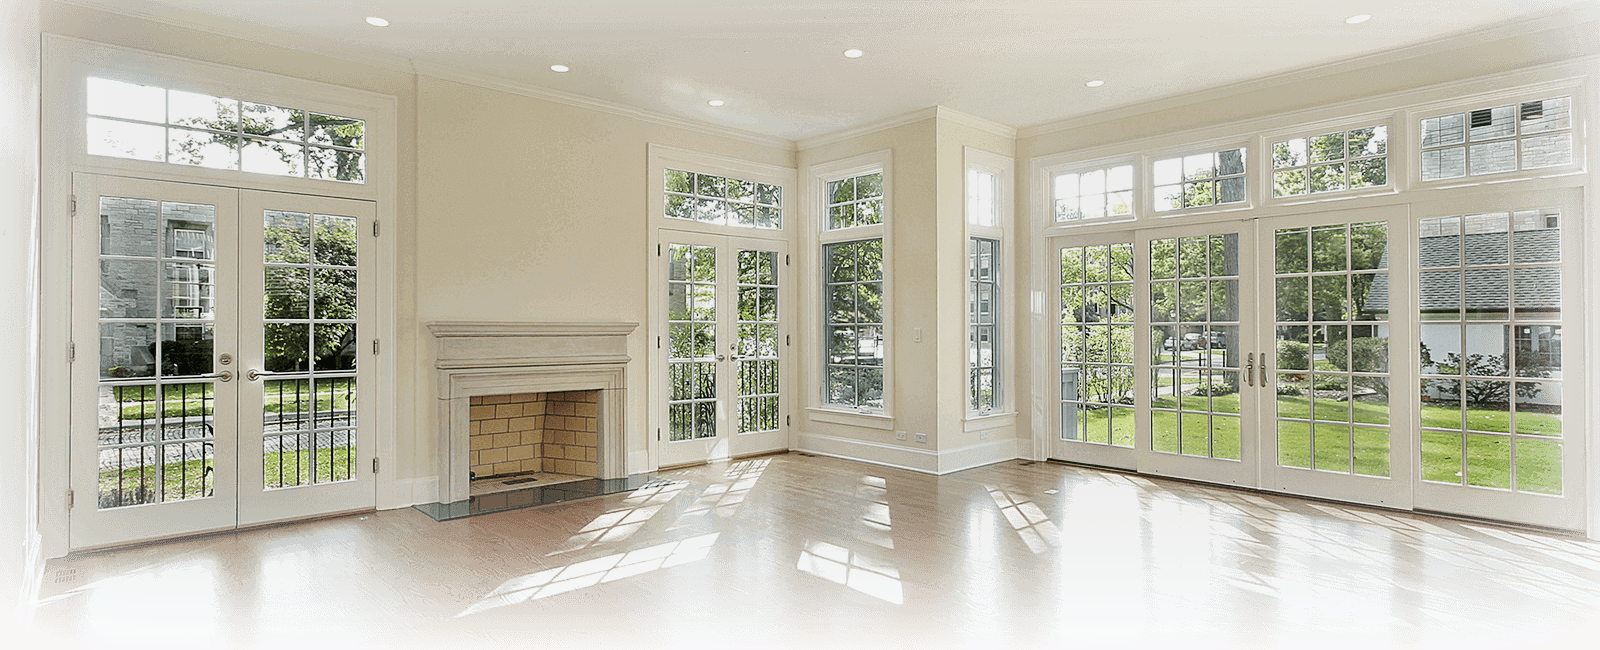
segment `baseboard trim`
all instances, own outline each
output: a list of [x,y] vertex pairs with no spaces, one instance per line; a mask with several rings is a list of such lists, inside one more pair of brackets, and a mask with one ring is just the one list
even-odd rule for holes
[[938,452],[939,475],[943,475],[1016,459],[1024,457],[1019,452],[1020,441],[1015,438],[1005,438]]
[[434,476],[405,479],[395,479],[390,481],[381,495],[377,506],[379,510],[389,510],[405,508],[422,503],[434,503],[438,501],[438,478]]
[[936,475],[943,475],[1019,458],[1017,439],[1011,438],[986,442],[938,452],[819,434],[801,433],[799,445],[795,451]]

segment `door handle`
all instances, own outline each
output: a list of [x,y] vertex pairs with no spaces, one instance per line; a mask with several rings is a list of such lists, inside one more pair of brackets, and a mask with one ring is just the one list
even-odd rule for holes
[[1261,353],[1260,358],[1259,370],[1260,376],[1260,385],[1263,387],[1267,387],[1268,383],[1268,358],[1265,353]]
[[720,354],[716,355],[716,361],[723,361],[727,359],[726,355],[725,355]]
[[1247,385],[1254,387],[1254,367],[1255,353],[1248,353],[1245,368],[1245,374],[1247,382]]
[[249,369],[245,374],[246,379],[253,382],[257,381],[261,378],[262,374],[259,370],[255,369]]

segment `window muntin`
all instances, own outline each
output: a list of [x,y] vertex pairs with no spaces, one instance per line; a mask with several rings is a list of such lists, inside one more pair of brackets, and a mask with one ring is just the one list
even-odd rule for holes
[[91,77],[87,81],[87,154],[283,176],[365,183],[365,124],[364,120]]
[[1273,167],[1273,196],[1278,198],[1382,186],[1387,184],[1387,127],[1380,125],[1276,142],[1272,145]]
[[827,216],[826,229],[831,230],[879,224],[883,223],[883,172],[875,172],[854,177],[827,182]]
[[1133,215],[1133,165],[1120,165],[1084,172],[1058,174],[1054,176],[1055,221],[1059,223]]
[[969,311],[968,315],[969,337],[968,353],[969,385],[969,410],[981,413],[991,412],[999,405],[1000,375],[1000,326],[999,319],[1001,295],[1000,271],[999,267],[1001,242],[996,239],[974,237],[969,240]]
[[782,229],[782,188],[778,185],[667,168],[664,172],[665,190],[665,214],[667,218],[738,227],[771,230]]
[[824,404],[864,410],[880,410],[884,407],[883,394],[884,368],[883,239],[876,238],[827,244],[823,246],[825,366],[826,387],[824,393]]
[[1244,202],[1246,198],[1246,149],[1236,148],[1216,152],[1195,154],[1158,160],[1152,168],[1154,211],[1163,212],[1206,206]]
[[1573,146],[1571,97],[1559,97],[1421,119],[1421,180],[1428,181],[1503,173],[1567,165],[1573,163]]

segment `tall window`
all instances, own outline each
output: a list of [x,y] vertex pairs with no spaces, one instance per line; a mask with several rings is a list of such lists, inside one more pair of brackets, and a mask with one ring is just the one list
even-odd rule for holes
[[1244,202],[1246,198],[1246,154],[1243,147],[1215,152],[1195,154],[1158,160],[1153,164],[1152,177],[1154,185],[1154,209],[1159,212],[1223,204]]
[[981,413],[992,411],[998,404],[1000,332],[999,327],[1000,282],[999,265],[1001,241],[995,239],[972,237],[969,248],[969,360],[969,409]]
[[885,337],[883,225],[884,221],[883,172],[875,172],[827,181],[823,244],[823,282],[825,405],[871,411],[884,409]]
[[1563,97],[1481,109],[1421,119],[1421,179],[1425,181],[1503,173],[1565,165],[1573,162],[1571,98]]
[[365,183],[365,121],[280,106],[224,98],[98,78],[87,79],[87,150],[88,154],[264,174]]

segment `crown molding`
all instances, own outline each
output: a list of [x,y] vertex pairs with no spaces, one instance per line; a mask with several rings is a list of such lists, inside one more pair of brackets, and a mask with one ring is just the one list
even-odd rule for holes
[[796,151],[796,143],[790,140],[683,118],[623,104],[547,88],[445,66],[417,61],[413,63],[417,74],[522,96],[635,119],[659,125],[687,130],[706,135],[728,138],[787,151]]
[[797,150],[802,151],[843,141],[868,134],[936,118],[939,107],[935,106],[920,109],[828,133],[799,140],[795,143]]
[[1014,127],[942,106],[935,106],[935,113],[938,118],[947,120],[988,133],[1009,139],[1016,139],[1018,130]]
[[149,21],[158,24],[366,65],[410,75],[426,76],[635,119],[649,123],[692,131],[701,134],[727,138],[788,151],[796,151],[795,141],[670,115],[623,104],[537,86],[497,77],[375,52],[354,53],[350,49],[320,46],[320,39],[305,38],[291,32],[278,32],[289,38],[282,40],[272,40],[191,22],[86,0],[54,0],[62,4]]
[[1066,131],[1140,115],[1156,113],[1214,100],[1363,69],[1398,63],[1424,56],[1506,39],[1519,35],[1560,28],[1578,24],[1600,21],[1600,7],[1578,7],[1554,11],[1422,43],[1345,59],[1330,63],[1247,80],[1197,91],[1123,105],[1086,115],[1019,128],[1015,138],[1026,139]]

